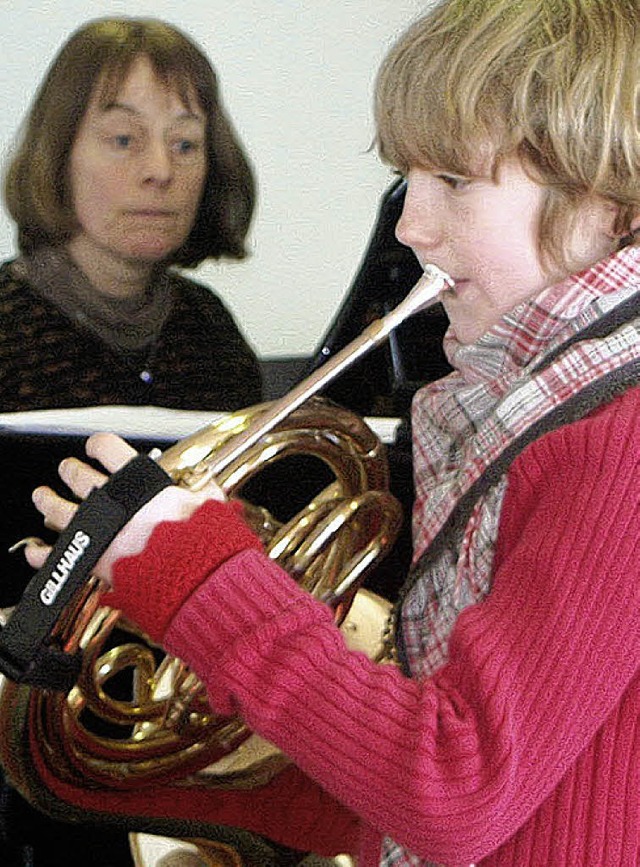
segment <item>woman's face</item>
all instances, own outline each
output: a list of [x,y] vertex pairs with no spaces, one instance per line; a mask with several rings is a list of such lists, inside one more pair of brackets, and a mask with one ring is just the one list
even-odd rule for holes
[[[442,293],[441,298],[457,340],[463,344],[473,343],[515,306],[539,294],[544,288],[570,275],[562,270],[549,271],[544,268],[538,252],[537,235],[544,190],[525,171],[517,158],[503,161],[495,181],[490,177],[462,178],[442,171],[414,168],[407,174],[407,190],[404,208],[396,229],[398,239],[413,250],[421,264],[433,263],[446,271],[455,281],[455,287]],[[573,273],[579,271],[612,252],[616,245],[613,229],[616,208],[603,200],[584,200],[575,223],[576,228],[568,244],[567,257]]]
[[72,240],[73,249],[85,259],[93,254],[103,261],[106,256],[117,262],[154,264],[163,260],[182,245],[193,227],[203,190],[207,169],[205,119],[194,94],[190,107],[184,105],[175,91],[166,87],[157,77],[148,58],[142,55],[133,63],[115,99],[107,105],[101,104],[101,88],[99,83],[82,120],[70,155],[69,168],[72,199],[79,230]]

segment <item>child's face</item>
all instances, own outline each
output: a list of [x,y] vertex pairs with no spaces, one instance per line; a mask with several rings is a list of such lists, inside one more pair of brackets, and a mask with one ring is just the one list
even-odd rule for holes
[[[455,280],[455,287],[441,294],[441,299],[458,341],[464,344],[473,343],[505,314],[520,303],[539,294],[542,289],[565,278],[570,272],[546,271],[540,260],[537,244],[537,230],[544,189],[528,176],[517,158],[502,162],[496,182],[491,177],[463,178],[433,169],[412,168],[407,175],[407,191],[404,208],[396,229],[398,239],[413,250],[421,264],[433,263],[446,271]],[[566,258],[572,264],[571,273],[581,270],[613,251],[617,245],[612,232],[616,210],[608,202],[591,200],[583,202]]]

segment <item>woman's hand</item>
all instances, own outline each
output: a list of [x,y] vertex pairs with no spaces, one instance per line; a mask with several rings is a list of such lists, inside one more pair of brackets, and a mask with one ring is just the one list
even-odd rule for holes
[[[110,583],[113,564],[122,557],[138,553],[143,549],[155,526],[162,521],[187,519],[202,503],[210,499],[225,500],[224,492],[216,485],[211,483],[197,493],[175,486],[165,488],[137,512],[125,527],[119,532],[98,562],[92,573]],[[117,471],[136,456],[136,450],[115,434],[98,433],[90,437],[86,444],[86,452],[89,457],[96,460],[110,473]],[[67,527],[78,509],[78,504],[64,498],[48,487],[39,487],[33,492],[32,499],[35,506],[44,517],[45,526],[60,531]],[[106,483],[108,476],[74,457],[63,460],[59,467],[60,478],[80,500],[85,499],[93,489],[100,487]],[[30,540],[25,549],[26,559],[32,567],[38,569],[43,565],[51,548]]]

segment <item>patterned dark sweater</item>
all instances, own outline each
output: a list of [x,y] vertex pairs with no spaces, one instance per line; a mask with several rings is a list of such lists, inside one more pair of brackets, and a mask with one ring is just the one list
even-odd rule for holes
[[[78,322],[72,321],[54,305],[43,298],[26,282],[13,276],[7,262],[0,266],[0,412],[99,405],[151,405],[173,408],[230,411],[256,403],[261,399],[261,379],[257,359],[219,298],[202,285],[173,273],[169,276],[173,299],[173,308],[152,351],[127,355],[119,354]],[[152,372],[152,382],[144,382],[140,375],[144,369]]]

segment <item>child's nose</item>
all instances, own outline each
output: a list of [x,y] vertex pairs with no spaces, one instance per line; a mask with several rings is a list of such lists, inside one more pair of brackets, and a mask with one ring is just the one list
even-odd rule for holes
[[410,174],[407,183],[407,189],[403,209],[395,231],[397,239],[403,244],[415,250],[428,250],[438,246],[441,240],[443,227],[442,217],[430,179],[426,178],[413,179]]

